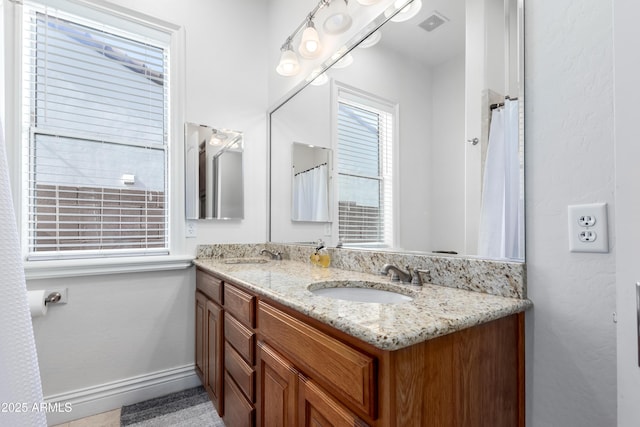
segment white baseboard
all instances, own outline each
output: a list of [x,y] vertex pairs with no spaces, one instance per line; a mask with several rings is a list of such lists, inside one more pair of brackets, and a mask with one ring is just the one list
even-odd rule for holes
[[131,404],[201,385],[200,381],[195,372],[195,364],[190,364],[182,366],[81,389],[49,396],[45,396],[45,403],[49,404],[49,408],[55,408],[47,413],[47,421],[50,426],[109,411]]

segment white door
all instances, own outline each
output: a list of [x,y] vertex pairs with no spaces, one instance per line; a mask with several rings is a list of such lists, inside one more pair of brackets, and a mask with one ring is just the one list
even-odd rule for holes
[[618,423],[622,427],[638,426],[640,422],[640,361],[638,333],[638,312],[636,292],[636,283],[640,282],[640,50],[639,46],[640,34],[640,27],[637,22],[640,17],[640,3],[636,0],[615,0],[614,5],[614,51],[615,85],[616,198],[615,215],[616,241],[617,343]]

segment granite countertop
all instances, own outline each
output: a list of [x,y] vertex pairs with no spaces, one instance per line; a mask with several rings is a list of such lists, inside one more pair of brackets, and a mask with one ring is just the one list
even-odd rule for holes
[[[533,304],[528,299],[508,298],[484,293],[434,285],[413,286],[393,283],[383,276],[331,268],[323,268],[306,263],[287,260],[258,263],[229,263],[229,259],[194,259],[195,265],[230,281],[244,286],[257,294],[278,302],[299,312],[320,321],[383,350],[394,350],[526,310]],[[308,289],[322,286],[318,284],[325,281],[360,281],[375,282],[370,286],[381,289],[394,289],[398,292],[412,297],[413,301],[394,304],[366,303],[346,301],[314,295]]]

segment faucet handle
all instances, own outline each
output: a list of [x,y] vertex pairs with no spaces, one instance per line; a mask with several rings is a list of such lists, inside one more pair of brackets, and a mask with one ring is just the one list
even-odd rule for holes
[[424,269],[414,268],[413,270],[409,269],[411,273],[412,278],[411,280],[411,284],[416,285],[423,285],[423,281],[421,275],[421,273],[425,275],[427,282],[427,283],[431,282],[431,273],[429,269]]

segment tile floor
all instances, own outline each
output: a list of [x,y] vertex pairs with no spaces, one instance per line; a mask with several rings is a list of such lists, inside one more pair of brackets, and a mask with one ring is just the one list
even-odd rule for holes
[[120,427],[120,408],[92,416],[61,424],[52,427]]

